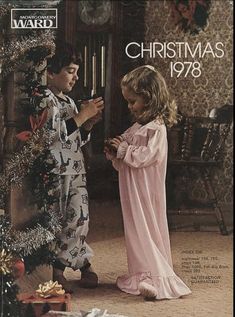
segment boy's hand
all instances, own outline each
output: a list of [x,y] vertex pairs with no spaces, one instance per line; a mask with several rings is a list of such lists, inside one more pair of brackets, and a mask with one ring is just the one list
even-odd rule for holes
[[86,129],[84,130],[90,131],[96,123],[97,123],[102,120],[102,114],[100,111],[98,114],[86,121],[83,125],[83,127]]
[[74,118],[74,119],[78,126],[80,126],[88,120],[93,118],[92,126],[100,120],[100,118],[102,111],[104,107],[104,102],[101,96],[93,100],[84,102],[81,108],[81,110]]

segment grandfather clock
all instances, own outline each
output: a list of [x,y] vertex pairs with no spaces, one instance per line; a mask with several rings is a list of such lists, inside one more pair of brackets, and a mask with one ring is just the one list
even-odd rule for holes
[[94,127],[92,133],[92,157],[103,153],[103,142],[105,138],[116,134],[119,129],[118,124],[120,121],[119,114],[122,112],[113,110],[121,99],[121,94],[119,85],[121,76],[120,58],[121,26],[121,3],[118,1],[105,0],[89,1],[75,1],[67,0],[63,2],[63,12],[60,16],[66,17],[61,22],[61,32],[66,41],[70,42],[78,48],[81,54],[82,60],[82,64],[80,68],[78,84],[74,90],[73,95],[76,102],[80,99],[88,99],[94,96],[102,96],[105,101],[105,109],[103,113],[103,120]]
[[[66,0],[61,3],[61,7],[59,11],[59,23],[60,27],[58,36],[75,45],[81,53],[82,59],[82,64],[80,68],[78,84],[74,90],[72,97],[77,101],[80,99],[88,99],[95,95],[103,97],[105,102],[105,108],[103,112],[103,120],[93,128],[91,141],[89,146],[90,158],[90,170],[88,174],[94,173],[96,181],[100,170],[100,179],[107,183],[108,174],[111,169],[105,158],[103,153],[104,139],[108,137],[112,137],[123,132],[130,122],[128,116],[128,110],[121,93],[120,84],[121,77],[128,71],[141,64],[144,60],[130,59],[125,55],[125,46],[129,41],[144,41],[144,17],[145,1],[140,0],[138,1],[129,0],[124,1],[102,0],[91,1],[87,0],[82,1],[78,0]],[[101,185],[98,190],[104,191],[105,184]]]

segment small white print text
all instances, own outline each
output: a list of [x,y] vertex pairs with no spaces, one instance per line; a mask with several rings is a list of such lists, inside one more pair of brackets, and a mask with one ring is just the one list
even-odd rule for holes
[[[189,43],[185,42],[151,42],[147,44],[142,42],[131,42],[126,45],[125,52],[128,57],[132,59],[149,57],[147,58],[162,58],[177,59],[177,61],[170,61],[170,77],[178,77],[182,76],[186,77],[190,75],[195,78],[200,77],[202,73],[202,59],[206,57],[217,58],[221,58],[225,55],[224,48],[224,44],[221,42],[217,42],[212,44],[209,42],[205,43],[199,42],[191,47]],[[193,59],[193,61],[187,60],[188,59]],[[183,59],[183,61],[179,61],[179,59]]]
[[36,9],[22,9],[18,8],[16,9],[11,9],[11,28],[14,29],[42,29],[57,28],[57,9],[40,9],[42,8]]

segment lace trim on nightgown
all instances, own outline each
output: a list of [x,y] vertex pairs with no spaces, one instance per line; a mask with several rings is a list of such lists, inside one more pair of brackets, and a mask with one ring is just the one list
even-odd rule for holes
[[126,141],[124,141],[120,143],[117,151],[117,158],[119,159],[123,159],[125,156],[127,149],[129,145]]
[[178,298],[182,296],[191,294],[191,291],[185,284],[177,275],[167,276],[155,276],[148,272],[141,272],[143,273],[138,273],[131,275],[125,275],[118,277],[117,282],[117,286],[123,291],[135,295],[140,295],[138,288],[139,283],[143,281],[147,283],[156,288],[157,295],[155,299],[169,299]]

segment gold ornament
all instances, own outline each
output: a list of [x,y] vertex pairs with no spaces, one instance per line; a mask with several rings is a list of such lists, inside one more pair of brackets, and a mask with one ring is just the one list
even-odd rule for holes
[[36,290],[36,294],[40,296],[41,297],[46,298],[54,296],[59,296],[65,294],[65,290],[63,290],[62,285],[57,282],[58,281],[53,282],[51,279],[49,282],[45,282],[44,284],[39,284],[39,288]]
[[13,258],[11,254],[7,253],[5,249],[2,249],[2,250],[0,254],[0,274],[7,275],[5,274],[10,274],[11,272]]

